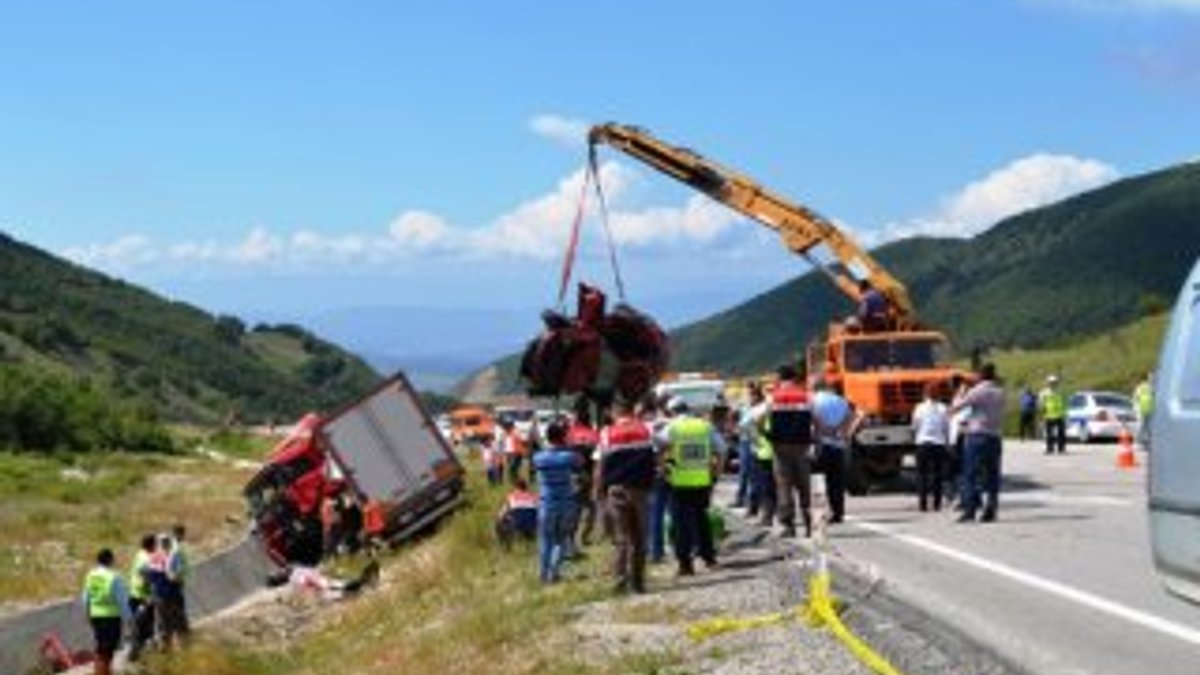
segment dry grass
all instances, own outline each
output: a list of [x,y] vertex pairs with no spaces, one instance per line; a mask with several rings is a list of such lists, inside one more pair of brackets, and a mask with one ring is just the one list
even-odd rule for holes
[[178,522],[186,525],[196,557],[233,542],[245,530],[244,505],[240,491],[251,472],[208,460],[177,456],[154,456],[107,453],[54,456],[0,453],[0,500],[5,504],[0,513],[0,610],[73,594],[100,547],[113,547],[121,567],[127,564],[142,534],[161,531]]
[[333,605],[317,616],[320,625],[269,645],[245,636],[246,630],[230,630],[229,621],[182,653],[154,659],[149,671],[157,675],[188,675],[238,673],[249,675],[306,675],[353,673],[357,675],[471,673],[506,675],[577,675],[658,671],[630,662],[602,668],[584,662],[567,628],[574,607],[604,596],[610,580],[602,573],[603,548],[594,549],[593,558],[569,567],[567,582],[543,587],[537,580],[533,550],[501,551],[494,541],[491,522],[502,493],[473,480],[468,490],[473,499],[434,536],[386,557],[381,586],[354,601]]

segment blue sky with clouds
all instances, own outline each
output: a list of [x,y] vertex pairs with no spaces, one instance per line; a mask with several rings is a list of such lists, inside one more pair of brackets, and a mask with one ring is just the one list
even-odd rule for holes
[[[868,243],[920,232],[965,237],[1008,215],[1118,178],[1193,159],[1200,141],[1200,0],[859,0],[821,3],[684,1],[579,3],[512,2],[79,2],[0,1],[0,228],[23,240],[218,312],[311,314],[351,306],[538,307],[549,303],[584,158],[581,134],[588,124],[611,119],[645,126],[668,140],[695,148],[840,221]],[[625,158],[606,152],[604,174],[632,298],[675,319],[715,310],[804,271],[767,233]],[[582,272],[604,281],[603,249],[594,236],[584,241]]]

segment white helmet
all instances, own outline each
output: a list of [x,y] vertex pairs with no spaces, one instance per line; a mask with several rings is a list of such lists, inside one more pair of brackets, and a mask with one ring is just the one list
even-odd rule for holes
[[1054,384],[1058,383],[1059,379],[1057,375],[1050,375],[1046,377],[1046,382],[1050,384]]

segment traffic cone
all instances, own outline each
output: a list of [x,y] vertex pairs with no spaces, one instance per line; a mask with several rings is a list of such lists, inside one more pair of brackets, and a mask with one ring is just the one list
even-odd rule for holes
[[1123,428],[1119,435],[1118,439],[1120,448],[1117,458],[1117,468],[1131,468],[1139,466],[1134,452],[1133,439],[1132,435],[1127,428]]

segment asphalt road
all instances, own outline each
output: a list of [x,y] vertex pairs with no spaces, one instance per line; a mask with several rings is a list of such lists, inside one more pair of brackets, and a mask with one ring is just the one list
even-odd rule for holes
[[1045,456],[1038,445],[1006,440],[1004,451],[1004,485],[998,522],[987,524],[957,524],[957,512],[920,513],[914,495],[899,492],[848,499],[849,522],[830,528],[830,549],[844,562],[879,577],[894,595],[948,622],[1026,671],[1042,674],[1200,674],[1200,608],[1168,595],[1156,579],[1149,550],[1145,501],[1145,456],[1140,453],[1138,469],[1116,469],[1114,445],[1069,446],[1067,456]]

